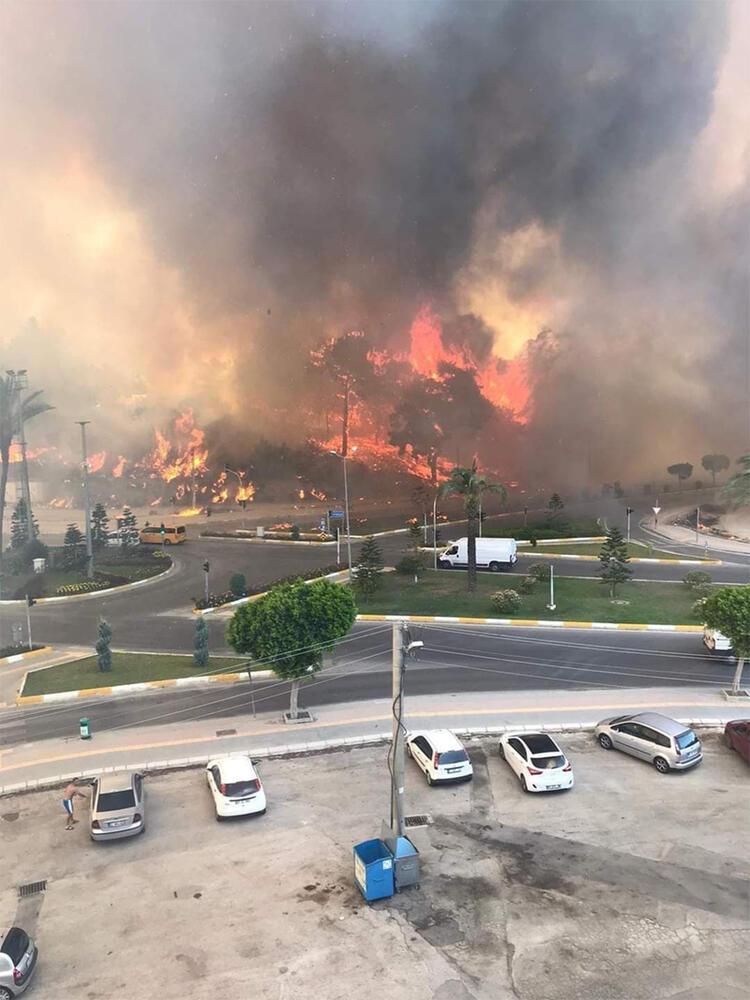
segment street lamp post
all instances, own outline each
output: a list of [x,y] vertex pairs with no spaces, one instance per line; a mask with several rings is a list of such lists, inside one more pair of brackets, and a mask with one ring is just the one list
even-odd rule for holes
[[[351,537],[350,528],[349,492],[348,485],[347,454],[334,451],[330,451],[330,454],[342,459],[343,465],[344,490],[345,512],[345,519],[347,550],[348,570],[348,578],[350,584],[353,578],[352,569]],[[357,450],[354,447],[352,451]]]
[[87,578],[92,579],[94,575],[93,550],[91,527],[91,512],[88,469],[86,435],[86,426],[91,421],[76,421],[81,428],[82,448],[82,469],[85,515],[86,558],[87,562]]
[[436,491],[433,503],[433,569],[437,570],[437,530],[436,513],[438,497],[438,491]]

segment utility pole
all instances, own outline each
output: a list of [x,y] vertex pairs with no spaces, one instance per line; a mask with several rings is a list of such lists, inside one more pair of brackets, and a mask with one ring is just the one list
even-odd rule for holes
[[343,459],[344,481],[345,505],[346,528],[347,542],[348,576],[348,580],[351,585],[353,579],[352,568],[351,536],[350,527],[349,495],[348,486],[347,455],[345,452],[342,457]]
[[550,594],[548,608],[550,610],[555,610],[556,606],[554,596],[554,565],[550,564]]
[[696,544],[698,544],[700,540],[700,506],[696,506]]
[[204,594],[206,603],[208,606],[210,589],[209,582],[210,564],[208,560],[205,560],[203,564],[204,580]]
[[409,641],[405,647],[404,640],[407,630],[404,622],[394,622],[392,628],[392,701],[393,709],[392,740],[390,753],[391,769],[391,795],[390,828],[394,840],[404,835],[404,796],[405,752],[404,735],[406,731],[403,721],[403,702],[406,655],[424,646],[423,641]]
[[627,505],[626,509],[627,521],[627,542],[630,543],[631,539],[631,516],[633,512],[633,508]]
[[192,509],[196,509],[196,491],[195,468],[195,449],[194,446],[191,450],[191,480],[192,502]]
[[28,650],[32,651],[33,647],[32,640],[30,609],[36,602],[36,600],[30,597],[27,592],[26,597],[26,606],[27,630]]
[[92,580],[94,574],[92,536],[91,531],[91,511],[88,472],[86,433],[86,426],[91,421],[77,421],[81,428],[82,446],[82,468],[85,514],[85,533],[86,543],[87,577]]
[[437,570],[437,525],[436,516],[437,508],[438,492],[436,492],[433,503],[433,569]]

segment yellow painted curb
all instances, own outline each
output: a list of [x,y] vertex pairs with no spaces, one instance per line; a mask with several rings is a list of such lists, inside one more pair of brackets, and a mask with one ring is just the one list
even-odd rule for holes
[[434,616],[399,614],[357,614],[357,621],[371,621],[386,622],[403,621],[419,623],[430,623],[443,625],[458,624],[486,625],[497,627],[535,627],[582,629],[605,631],[623,630],[632,631],[653,631],[703,633],[703,625],[681,624],[630,623],[596,622],[583,622],[571,620],[537,619],[511,619],[484,617],[444,616]]
[[10,656],[4,657],[0,661],[0,669],[3,665],[3,661],[7,663],[11,662],[15,663],[22,659],[26,660],[42,654],[48,654],[53,651],[53,647],[46,645],[38,649],[14,654]]
[[82,689],[77,692],[79,698],[85,698],[96,697],[104,695],[108,695],[112,693],[113,689],[110,685],[109,687],[101,687],[89,689]]
[[37,695],[33,696],[25,696],[16,699],[16,705],[25,704],[37,704],[42,703],[44,699],[44,695]]

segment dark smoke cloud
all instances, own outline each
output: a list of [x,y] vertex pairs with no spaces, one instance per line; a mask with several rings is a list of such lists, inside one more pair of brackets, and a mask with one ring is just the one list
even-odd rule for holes
[[[445,342],[465,345],[484,361],[494,340],[505,355],[549,325],[556,334],[529,347],[535,392],[526,450],[528,471],[553,478],[621,478],[708,450],[738,451],[745,447],[747,402],[747,188],[743,182],[714,192],[710,172],[722,148],[706,148],[720,76],[733,38],[732,9],[720,3],[649,3],[227,4],[10,5],[5,11],[7,124],[19,133],[15,153],[21,166],[66,159],[75,148],[85,149],[98,174],[141,219],[155,267],[177,274],[186,317],[179,325],[166,318],[134,335],[130,376],[150,383],[170,406],[190,397],[215,416],[227,407],[258,430],[295,438],[305,430],[283,413],[306,391],[306,352],[324,336],[361,328],[379,345],[402,348],[410,320],[428,298],[446,319]],[[59,329],[57,316],[36,316],[40,324],[75,353],[79,331]],[[164,354],[180,356],[169,378],[154,378]],[[521,330],[507,312],[535,317]],[[742,92],[722,98],[740,104]],[[498,297],[508,308],[495,316]]]

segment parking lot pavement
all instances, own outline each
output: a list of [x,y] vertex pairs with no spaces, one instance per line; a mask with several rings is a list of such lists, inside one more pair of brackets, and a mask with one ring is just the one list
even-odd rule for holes
[[[413,764],[407,761],[407,812],[428,814],[432,824],[412,834],[422,856],[421,886],[367,907],[353,884],[352,845],[377,835],[389,805],[384,747],[265,762],[260,766],[269,801],[266,817],[217,824],[201,770],[147,778],[148,830],[137,840],[92,845],[83,821],[68,834],[58,792],[37,793],[0,800],[0,849],[5,877],[0,899],[0,928],[17,918],[38,938],[41,965],[28,997],[38,1000],[78,996],[89,1000],[214,997],[218,1000],[543,1000],[710,1000],[743,994],[750,969],[750,772],[716,737],[707,739],[704,764],[688,773],[663,776],[642,762],[597,748],[585,734],[559,737],[573,764],[577,783],[572,792],[545,796],[525,795],[489,740],[469,744],[476,775],[470,784],[429,789]],[[18,901],[18,885],[47,879],[47,892]]]

